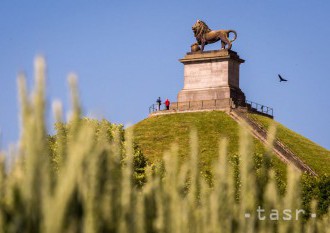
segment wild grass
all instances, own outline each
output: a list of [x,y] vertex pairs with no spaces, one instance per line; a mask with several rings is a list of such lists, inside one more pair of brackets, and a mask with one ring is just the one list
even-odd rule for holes
[[[132,130],[128,130],[122,135],[121,126],[109,125],[101,122],[97,124],[82,120],[75,77],[71,75],[70,82],[73,107],[70,121],[64,125],[59,102],[54,105],[57,122],[57,133],[55,138],[48,137],[45,125],[45,61],[38,56],[35,67],[36,79],[35,90],[29,98],[23,76],[19,80],[19,88],[21,107],[21,138],[17,149],[5,154],[16,158],[6,172],[3,156],[1,160],[0,179],[0,232],[41,232],[45,233],[82,232],[167,232],[171,233],[226,232],[329,232],[329,214],[303,222],[303,218],[287,220],[282,217],[283,209],[291,209],[293,214],[301,207],[298,172],[289,167],[286,195],[280,195],[275,184],[274,172],[265,162],[262,166],[263,189],[260,189],[259,177],[254,168],[253,156],[251,156],[251,137],[242,129],[239,134],[238,176],[228,154],[228,139],[219,139],[218,155],[213,164],[213,186],[209,185],[201,174],[199,164],[200,157],[197,130],[192,130],[189,136],[190,150],[186,160],[180,164],[178,146],[172,144],[164,154],[162,166],[153,166],[146,169],[146,182],[141,186],[135,184],[135,153]],[[266,220],[259,220],[256,210],[259,204],[265,211]],[[269,213],[273,210],[279,210],[279,221],[271,220]],[[273,132],[269,138],[270,145],[274,136]],[[263,161],[268,161],[267,154]],[[251,214],[248,219],[245,214]]]

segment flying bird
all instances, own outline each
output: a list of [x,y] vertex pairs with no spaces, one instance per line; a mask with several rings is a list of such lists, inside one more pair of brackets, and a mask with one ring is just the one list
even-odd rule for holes
[[285,81],[283,82],[289,81],[283,78],[282,77],[279,73],[278,76],[280,80],[280,82]]

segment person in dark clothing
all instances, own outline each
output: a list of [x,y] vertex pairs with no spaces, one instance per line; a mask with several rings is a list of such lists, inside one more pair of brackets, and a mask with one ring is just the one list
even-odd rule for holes
[[160,97],[158,97],[158,99],[156,101],[158,105],[158,109],[160,112],[160,107],[162,102]]
[[166,110],[169,110],[170,102],[167,98],[165,102]]

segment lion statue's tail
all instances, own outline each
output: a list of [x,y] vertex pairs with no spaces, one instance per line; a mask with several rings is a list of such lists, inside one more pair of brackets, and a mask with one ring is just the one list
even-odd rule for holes
[[226,30],[227,36],[229,39],[229,34],[232,33],[234,34],[234,38],[231,40],[229,41],[231,42],[235,41],[237,37],[237,32],[234,30]]

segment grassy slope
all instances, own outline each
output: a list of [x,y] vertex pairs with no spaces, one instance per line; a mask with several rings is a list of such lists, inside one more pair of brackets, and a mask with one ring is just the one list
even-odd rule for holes
[[[138,123],[134,126],[134,132],[135,140],[149,160],[153,162],[160,160],[163,156],[163,152],[167,150],[173,142],[179,144],[179,156],[185,158],[189,153],[189,134],[192,128],[197,128],[199,140],[199,150],[200,150],[202,166],[208,168],[212,160],[218,156],[218,149],[219,139],[222,137],[226,137],[229,142],[228,152],[232,155],[238,154],[239,128],[238,123],[228,116],[226,113],[218,111],[214,111],[210,112],[188,113],[165,115],[148,118]],[[265,151],[263,144],[259,141],[253,138],[253,151],[258,154],[263,154]],[[273,161],[275,165],[283,175],[285,170],[285,166],[279,159],[275,158]]]
[[[278,124],[277,131],[277,137],[289,148],[303,160],[307,164],[319,174],[319,175],[324,174],[330,175],[330,151],[320,146],[308,139],[296,133],[280,124]],[[275,122],[271,119],[259,115],[253,114],[249,114],[250,117],[258,122],[266,128],[271,124]]]

